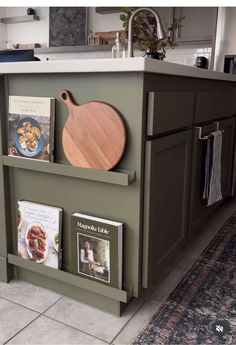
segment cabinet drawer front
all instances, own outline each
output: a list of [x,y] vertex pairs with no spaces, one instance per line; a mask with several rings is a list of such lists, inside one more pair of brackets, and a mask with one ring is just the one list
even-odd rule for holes
[[195,123],[201,122],[205,122],[213,120],[218,118],[222,118],[228,116],[233,116],[235,113],[235,97],[233,92],[198,92],[196,98],[196,106]]
[[194,92],[149,92],[148,97],[147,127],[147,135],[154,135],[159,134],[170,131],[175,129],[184,128],[192,125],[193,121],[194,97]]

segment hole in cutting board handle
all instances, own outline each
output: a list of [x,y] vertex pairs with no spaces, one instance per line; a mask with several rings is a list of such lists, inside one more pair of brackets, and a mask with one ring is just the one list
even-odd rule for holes
[[60,98],[68,107],[71,106],[76,106],[79,105],[75,103],[71,94],[70,91],[64,90],[60,92]]
[[66,92],[62,92],[61,94],[61,98],[65,101],[67,100],[67,96],[68,97]]

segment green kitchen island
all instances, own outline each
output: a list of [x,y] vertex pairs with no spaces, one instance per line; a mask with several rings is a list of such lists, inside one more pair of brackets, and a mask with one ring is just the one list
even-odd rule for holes
[[[160,282],[169,270],[188,241],[195,237],[217,208],[228,197],[234,194],[236,87],[236,76],[144,58],[102,59],[38,62],[0,63],[1,85],[1,106],[0,185],[1,197],[0,220],[0,280],[7,283],[14,277],[45,287],[117,315],[133,297],[137,298],[147,292],[152,285]],[[125,123],[127,138],[126,148],[122,159],[112,171],[105,171],[75,167],[68,163],[62,148],[62,130],[68,115],[65,105],[59,100],[61,90],[69,90],[78,104],[96,100],[109,103],[119,111]],[[71,215],[75,211],[124,223],[123,256],[123,288],[119,289],[72,274],[77,260],[70,243]],[[7,155],[8,120],[8,95],[56,97],[56,110],[54,164],[35,160],[14,158]],[[17,257],[17,201],[22,199],[63,208],[63,266],[61,271]],[[204,154],[204,142],[201,137],[217,129],[223,129],[222,170],[221,180],[223,200],[209,207],[202,198],[202,190]]]

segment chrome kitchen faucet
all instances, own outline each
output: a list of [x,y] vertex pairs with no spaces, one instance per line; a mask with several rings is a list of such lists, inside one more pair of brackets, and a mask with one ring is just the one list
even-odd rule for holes
[[151,8],[139,8],[133,12],[129,20],[128,31],[128,50],[127,57],[133,57],[133,21],[135,17],[137,14],[138,13],[145,10],[146,11],[148,11],[153,14],[156,20],[157,31],[157,35],[159,39],[161,39],[165,38],[165,34],[164,30],[159,14],[156,12]]

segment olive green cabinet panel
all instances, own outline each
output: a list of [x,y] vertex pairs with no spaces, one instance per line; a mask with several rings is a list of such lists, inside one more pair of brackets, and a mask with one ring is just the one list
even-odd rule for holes
[[189,172],[191,139],[192,130],[187,130],[166,137],[146,142],[145,186],[144,215],[143,256],[143,287],[147,287],[152,283],[161,279],[164,272],[185,242],[188,210]]
[[154,135],[186,127],[190,127],[193,123],[194,106],[194,102],[195,94],[192,92],[149,92],[148,97],[148,104],[147,127],[147,135]]
[[231,116],[235,115],[235,95],[233,91],[217,92],[197,92],[196,99],[196,104],[195,123],[200,123]]
[[[199,128],[195,128],[194,131],[193,141],[192,162],[191,185],[190,208],[190,215],[189,236],[191,237],[196,233],[201,230],[202,226],[213,212],[215,209],[222,201],[220,201],[208,207],[206,199],[203,200],[204,176],[204,167],[206,144],[206,140],[199,140]],[[219,129],[223,129],[223,131],[221,165],[221,183],[223,199],[231,195],[232,191],[233,155],[234,149],[234,134],[235,118],[230,118],[219,122]],[[216,130],[217,125],[214,122],[208,125],[202,126],[202,137]]]
[[[125,303],[132,297],[138,297],[140,293],[141,270],[140,263],[140,240],[142,207],[141,200],[141,169],[143,137],[143,119],[147,117],[143,113],[143,73],[93,73],[31,74],[4,75],[5,82],[2,88],[0,83],[0,98],[1,102],[0,111],[1,138],[0,143],[0,190],[2,196],[0,214],[0,280],[6,281],[12,278],[12,273],[7,271],[14,268],[14,275],[56,291],[64,294],[112,313],[119,315]],[[62,146],[62,133],[65,122],[68,116],[68,111],[59,98],[60,92],[65,89],[69,89],[77,103],[83,104],[95,99],[109,103],[118,110],[124,121],[126,129],[127,141],[124,155],[116,168],[111,171],[99,171],[71,166],[65,157]],[[122,289],[112,289],[108,286],[73,275],[77,254],[71,252],[71,214],[75,212],[80,212],[124,223],[123,256],[123,284]],[[47,163],[34,160],[7,157],[8,107],[8,95],[16,95],[36,97],[52,97],[56,98],[54,163]],[[62,270],[58,270],[55,274],[43,266],[38,267],[29,262],[24,262],[17,255],[17,200],[24,200],[62,207],[63,211],[63,239],[62,243],[63,257]],[[116,96],[122,94],[122,100]]]

